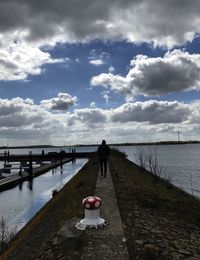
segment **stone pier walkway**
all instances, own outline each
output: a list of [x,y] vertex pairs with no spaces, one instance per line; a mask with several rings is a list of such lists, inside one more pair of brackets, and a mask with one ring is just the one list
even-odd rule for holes
[[126,240],[125,238],[120,215],[117,203],[113,183],[108,166],[108,172],[106,178],[100,176],[100,171],[98,175],[95,192],[95,196],[102,198],[101,217],[106,220],[107,226],[102,229],[90,229],[86,230],[86,237],[87,245],[83,249],[81,260],[91,260],[89,259],[101,260],[105,259],[107,260],[111,259],[120,260],[128,260],[129,256],[126,244]]

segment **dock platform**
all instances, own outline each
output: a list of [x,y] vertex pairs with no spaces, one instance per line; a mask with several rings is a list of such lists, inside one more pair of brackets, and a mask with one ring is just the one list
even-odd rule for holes
[[[0,192],[11,188],[15,186],[24,181],[28,180],[30,177],[28,172],[26,171],[24,171],[20,177],[19,174],[15,174],[9,177],[7,177],[0,179]],[[33,172],[31,177],[34,178],[44,173],[61,165],[72,161],[72,159],[71,158],[67,158],[62,160],[62,163],[59,161],[58,161],[54,163],[47,163],[39,167],[33,169]]]

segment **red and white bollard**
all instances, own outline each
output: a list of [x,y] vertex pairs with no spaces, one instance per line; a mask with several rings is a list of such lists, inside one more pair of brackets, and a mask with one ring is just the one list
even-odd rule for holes
[[100,215],[101,199],[98,197],[94,196],[90,196],[84,199],[83,198],[82,204],[84,209],[85,215],[84,219],[80,220],[81,221],[76,224],[76,228],[83,230],[87,227],[97,227],[95,228],[106,226],[105,221],[102,217],[101,219]]

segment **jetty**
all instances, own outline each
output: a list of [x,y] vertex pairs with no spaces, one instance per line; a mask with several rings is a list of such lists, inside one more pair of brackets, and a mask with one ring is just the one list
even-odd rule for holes
[[58,161],[54,163],[47,163],[36,168],[32,169],[32,173],[29,172],[25,170],[24,172],[19,175],[20,174],[15,174],[9,177],[10,176],[0,179],[0,192],[5,190],[10,189],[14,187],[24,181],[29,180],[38,176],[48,171],[71,161],[73,160],[71,159],[64,159],[62,162]]
[[58,152],[50,152],[42,154],[34,154],[30,152],[29,154],[8,154],[10,153],[2,154],[0,156],[0,161],[17,162],[25,161],[29,161],[30,157],[31,157],[33,161],[37,161],[38,162],[43,161],[47,161],[58,160],[61,158],[65,159],[66,158],[74,158],[72,157],[79,158],[88,158],[94,153],[92,152],[69,152],[62,151]]
[[[18,155],[6,153],[0,156],[0,161],[4,161],[4,167],[5,168],[1,169],[2,173],[7,173],[7,177],[0,179],[0,192],[13,187],[24,181],[29,180],[38,176],[50,170],[62,165],[71,161],[74,162],[78,158],[87,158],[91,157],[92,153],[77,153],[73,152],[69,153],[62,151],[58,153],[56,152],[50,152],[46,154],[42,153],[43,154],[31,154],[33,153],[25,154],[16,154]],[[15,164],[15,170],[18,169],[18,173],[10,176],[11,169],[13,169],[12,165],[14,162],[18,162],[18,168]],[[38,164],[40,165],[34,168],[34,163]]]
[[[157,176],[154,175],[131,162],[122,154],[112,150],[109,160],[109,173],[107,178],[101,177],[99,173],[99,164],[96,156],[94,154],[90,159],[74,177],[64,186],[62,190],[43,207],[10,242],[3,250],[0,259],[4,260],[25,259],[51,259],[65,260],[63,259],[78,260],[93,259],[97,260],[108,259],[124,260],[128,259],[132,260],[137,259],[145,260],[150,259],[176,259],[191,259],[196,260],[200,259],[200,201]],[[84,198],[93,195],[99,196],[102,200],[101,215],[107,222],[107,226],[101,229],[91,229],[79,230],[75,228],[75,224],[83,218],[84,214],[81,203]]]

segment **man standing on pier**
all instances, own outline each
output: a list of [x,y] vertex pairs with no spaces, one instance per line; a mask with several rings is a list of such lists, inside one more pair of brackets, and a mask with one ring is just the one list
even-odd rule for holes
[[101,176],[102,176],[106,177],[107,171],[107,167],[108,157],[110,153],[110,149],[108,145],[106,145],[106,142],[107,141],[103,140],[101,145],[99,146],[97,151],[100,162],[100,164]]

